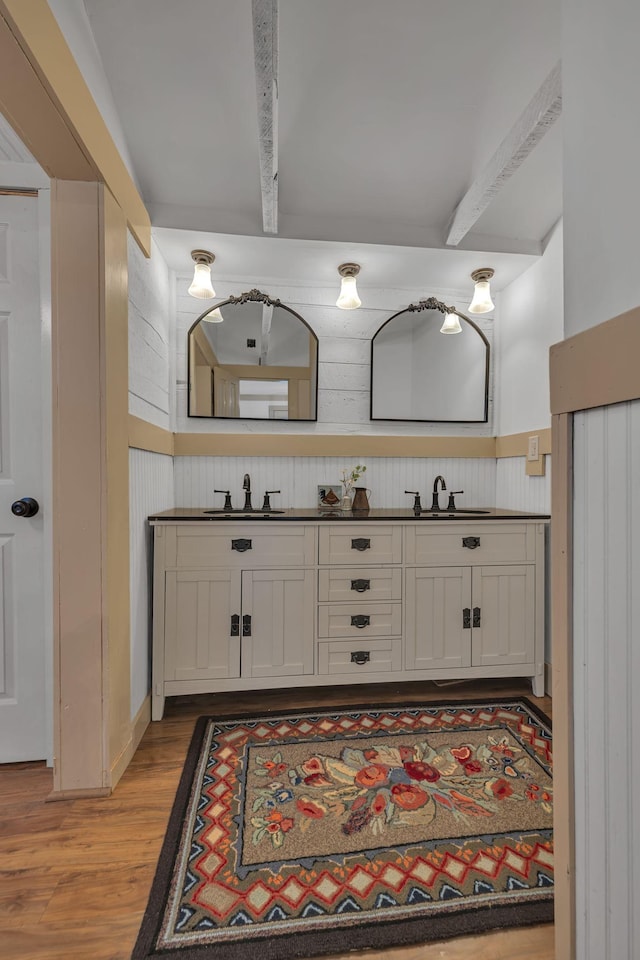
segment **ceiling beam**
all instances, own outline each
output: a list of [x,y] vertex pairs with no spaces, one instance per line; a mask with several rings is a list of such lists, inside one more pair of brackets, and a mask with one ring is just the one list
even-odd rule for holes
[[260,361],[260,365],[266,365],[267,361],[270,339],[272,320],[274,305],[270,304],[264,303],[262,309],[261,349]]
[[552,70],[480,174],[468,190],[454,211],[446,240],[448,246],[457,246],[478,220],[506,182],[534,149],[559,116],[562,109],[561,66],[559,62]]
[[263,229],[265,233],[277,234],[278,230],[278,0],[252,0],[255,69],[258,117],[259,155],[262,199]]

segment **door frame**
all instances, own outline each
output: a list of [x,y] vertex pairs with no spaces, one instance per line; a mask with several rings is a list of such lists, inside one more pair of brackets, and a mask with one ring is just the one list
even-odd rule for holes
[[[146,257],[150,255],[150,222],[148,214],[46,0],[0,0],[0,111],[51,180],[51,241],[47,246],[42,230],[38,239],[44,273],[51,263],[51,310],[43,326],[43,335],[51,334],[51,359],[44,376],[51,387],[52,440],[51,444],[52,486],[48,515],[51,519],[53,574],[49,606],[52,611],[50,658],[53,680],[50,708],[54,732],[54,787],[51,799],[108,794],[126,767],[135,746],[129,699],[128,467],[127,348],[127,228],[131,231]],[[87,590],[74,585],[76,575]]]

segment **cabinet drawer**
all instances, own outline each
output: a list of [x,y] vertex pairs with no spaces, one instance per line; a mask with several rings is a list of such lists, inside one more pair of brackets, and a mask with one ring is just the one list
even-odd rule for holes
[[167,568],[194,569],[200,567],[223,566],[227,568],[251,568],[266,566],[281,568],[293,568],[314,563],[315,532],[313,526],[293,525],[281,525],[277,531],[270,527],[270,521],[266,520],[259,524],[224,524],[216,522],[215,529],[184,525],[166,528],[165,558]]
[[318,636],[323,638],[371,636],[376,637],[397,636],[401,634],[401,603],[352,603],[339,605],[330,604],[318,607]]
[[365,641],[360,645],[351,640],[327,641],[318,644],[318,673],[322,675],[331,674],[352,674],[355,681],[359,677],[365,677],[370,674],[385,674],[401,670],[401,639],[381,639]]
[[406,562],[410,564],[427,565],[503,563],[531,562],[535,561],[535,524],[500,524],[480,523],[472,525],[464,525],[457,521],[436,525],[430,521],[423,527],[416,526],[406,529]]
[[402,527],[377,524],[355,523],[357,524],[341,523],[337,525],[319,530],[319,559],[321,564],[357,565],[388,563],[402,563]]
[[335,568],[320,570],[318,582],[318,600],[324,601],[342,602],[360,600],[368,602],[378,600],[400,600],[402,596],[402,572],[400,568],[386,567],[375,568],[371,567],[358,568],[352,567],[347,569]]

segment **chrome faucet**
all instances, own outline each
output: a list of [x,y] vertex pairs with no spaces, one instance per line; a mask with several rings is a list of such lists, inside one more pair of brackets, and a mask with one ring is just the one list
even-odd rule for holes
[[244,475],[243,483],[242,487],[245,492],[245,497],[244,510],[248,511],[252,510],[251,497],[251,487],[250,476],[248,473]]
[[431,511],[440,511],[439,502],[438,482],[441,484],[441,490],[444,491],[447,489],[445,480],[442,475],[437,475],[434,481],[433,488],[432,504]]

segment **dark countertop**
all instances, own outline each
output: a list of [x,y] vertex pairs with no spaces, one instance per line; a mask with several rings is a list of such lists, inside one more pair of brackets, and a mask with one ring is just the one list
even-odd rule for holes
[[314,522],[395,521],[431,520],[460,521],[472,522],[497,519],[520,520],[537,520],[544,521],[550,519],[550,515],[496,508],[485,508],[479,513],[470,512],[460,509],[452,513],[441,511],[436,514],[427,509],[416,516],[412,509],[400,508],[380,508],[362,512],[319,510],[315,508],[292,508],[280,511],[276,507],[272,513],[264,514],[259,510],[254,513],[248,514],[240,510],[228,514],[217,508],[214,513],[207,513],[208,508],[175,508],[150,515],[148,519],[155,523],[161,522],[168,523],[176,521],[256,521],[270,519],[282,521]]

